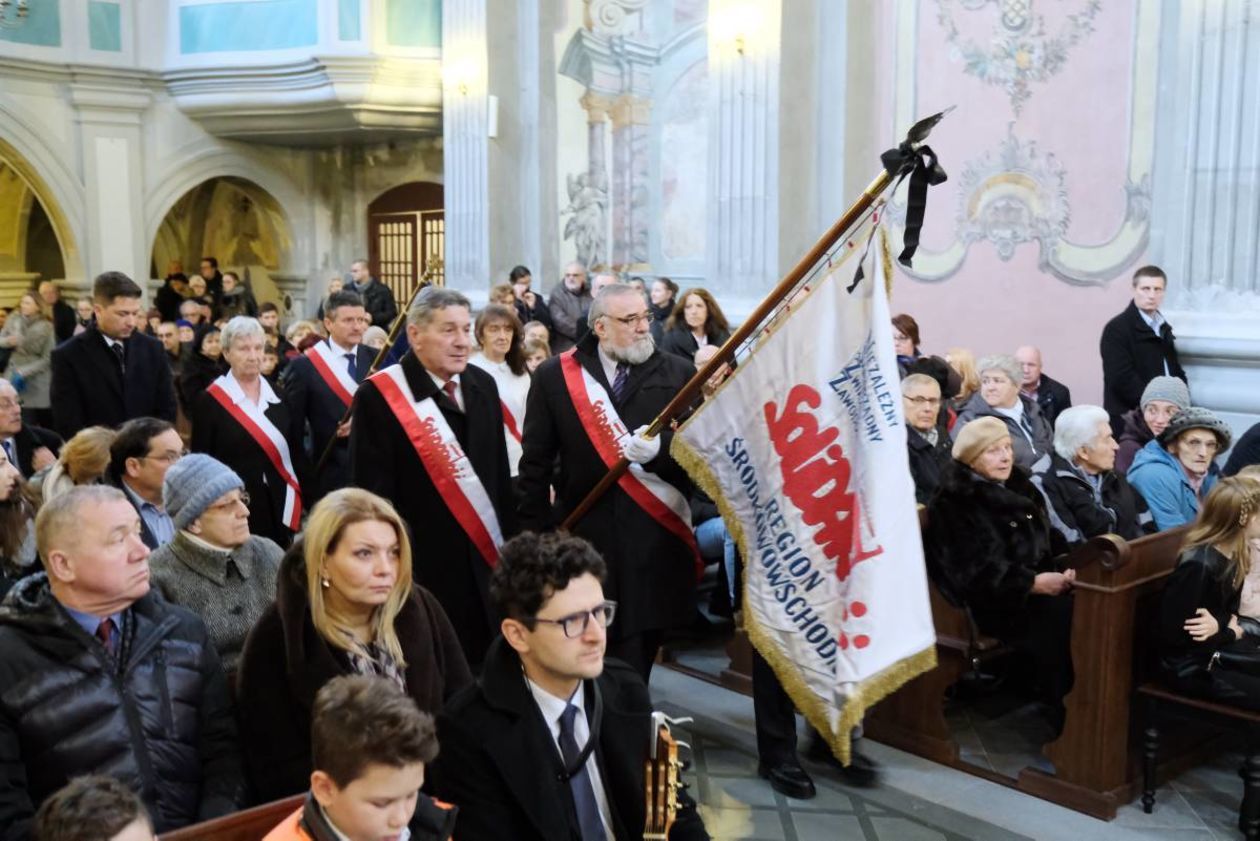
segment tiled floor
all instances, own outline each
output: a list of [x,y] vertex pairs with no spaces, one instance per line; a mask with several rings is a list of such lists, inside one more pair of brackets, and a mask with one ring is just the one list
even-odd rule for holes
[[[751,699],[660,667],[653,671],[652,692],[658,706],[673,715],[694,715],[697,723],[686,728],[694,747],[690,781],[714,841],[847,841],[851,839],[1037,839],[1073,841],[1100,839],[1183,839],[1190,841],[1242,838],[1236,826],[1242,784],[1236,772],[1242,757],[1230,754],[1185,773],[1159,790],[1154,813],[1146,816],[1136,802],[1122,808],[1114,822],[1099,821],[1010,789],[878,744],[864,743],[863,750],[882,765],[881,784],[873,789],[848,789],[824,766],[806,763],[820,791],[813,801],[787,800],[756,776],[756,758]],[[1043,762],[1037,749],[1044,726],[1033,708],[1014,705],[1004,711],[996,701],[968,712],[951,711],[951,719],[970,758],[1001,771],[1014,771],[1030,761]]]

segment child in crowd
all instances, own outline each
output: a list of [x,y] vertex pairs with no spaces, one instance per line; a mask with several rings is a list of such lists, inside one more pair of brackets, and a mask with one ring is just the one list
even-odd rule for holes
[[539,321],[528,321],[523,326],[523,338],[524,342],[535,341],[541,342],[545,346],[549,346],[550,336],[550,332],[547,326]]
[[42,803],[35,817],[34,841],[155,841],[154,833],[148,816],[138,796],[121,781],[109,776],[95,775],[76,778]]
[[[1249,568],[1243,581],[1240,596],[1239,615],[1260,622],[1260,539],[1248,542]],[[1242,479],[1260,483],[1260,465],[1251,465],[1241,469],[1236,475]],[[1244,630],[1249,634],[1260,633],[1260,627],[1252,626],[1248,627],[1245,622]]]
[[409,841],[450,841],[457,811],[420,793],[425,777],[425,765],[437,757],[438,747],[434,723],[394,682],[381,677],[354,675],[335,678],[317,692],[312,717],[312,760],[311,786],[304,805],[268,834],[263,841],[380,841],[387,838]]
[[532,374],[543,361],[550,357],[550,352],[548,344],[544,341],[540,341],[536,339],[527,339],[523,345],[527,370]]

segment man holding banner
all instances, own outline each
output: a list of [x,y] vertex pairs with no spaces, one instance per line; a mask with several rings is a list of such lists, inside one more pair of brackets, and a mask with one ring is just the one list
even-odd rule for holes
[[289,364],[284,375],[284,395],[293,415],[310,428],[310,463],[317,464],[331,440],[337,439],[320,475],[316,477],[317,486],[309,501],[310,506],[329,492],[346,486],[349,481],[348,444],[351,422],[341,424],[358,388],[375,359],[374,351],[360,343],[369,321],[361,297],[355,292],[341,291],[330,295],[324,308],[324,324],[329,337],[319,342]]
[[366,379],[357,390],[350,440],[350,483],[388,498],[408,524],[418,548],[413,565],[415,581],[433,592],[450,618],[470,665],[480,665],[498,625],[488,599],[489,576],[498,559],[498,547],[516,532],[500,399],[494,380],[488,373],[467,364],[472,347],[470,303],[461,293],[439,287],[427,287],[418,294],[407,317],[406,335],[410,350],[400,361]]
[[[651,440],[640,433],[693,375],[690,363],[656,349],[650,333],[651,316],[642,294],[632,286],[614,283],[603,288],[592,302],[588,317],[590,332],[572,349],[542,363],[535,372],[528,399],[518,483],[521,526],[541,532],[557,527],[623,455],[631,462],[630,468],[571,529],[596,547],[608,565],[607,596],[618,603],[618,622],[610,628],[608,655],[628,662],[647,680],[665,630],[687,625],[693,616],[698,555],[687,503],[688,477],[669,454],[669,431]],[[559,465],[554,506],[550,496],[557,457]]]

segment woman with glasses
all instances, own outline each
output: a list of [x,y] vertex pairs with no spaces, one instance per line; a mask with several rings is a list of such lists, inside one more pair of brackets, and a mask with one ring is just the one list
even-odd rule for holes
[[302,487],[308,483],[306,450],[303,445],[304,419],[291,411],[262,374],[266,335],[257,319],[239,315],[227,323],[221,333],[223,355],[230,367],[227,373],[215,379],[193,405],[191,451],[213,455],[240,476],[251,498],[250,531],[287,548],[299,527],[302,513]]
[[471,357],[469,362],[487,372],[494,378],[503,407],[505,440],[511,477],[516,478],[521,452],[521,437],[524,427],[526,402],[530,386],[530,376],[526,364],[523,342],[523,328],[513,309],[499,304],[490,304],[478,314],[474,327],[474,336],[481,350]]
[[1016,359],[1009,354],[995,354],[981,358],[976,366],[980,381],[980,388],[960,410],[953,429],[953,437],[969,421],[983,417],[994,417],[1002,421],[1010,431],[1016,465],[1028,472],[1039,474],[1048,468],[1053,445],[1053,430],[1042,414],[1036,401],[1020,393],[1022,370]]
[[[163,504],[177,530],[172,540],[151,553],[149,560],[152,584],[169,602],[184,606],[200,616],[229,676],[235,671],[249,631],[275,599],[277,573],[284,550],[269,539],[249,533],[249,498],[241,478],[223,463],[202,453],[175,458],[165,473],[162,491]],[[159,454],[159,461],[172,458],[167,454]]]
[[1228,425],[1207,409],[1193,406],[1176,414],[1158,436],[1138,451],[1127,474],[1128,481],[1145,499],[1159,531],[1163,531],[1193,522],[1198,514],[1201,504],[1218,480],[1221,472],[1215,461],[1216,455],[1229,449],[1231,441],[1231,431]]
[[287,554],[280,567],[275,603],[266,611],[246,640],[238,678],[238,700],[246,762],[259,803],[306,791],[311,776],[310,713],[316,692],[333,677],[355,673],[384,677],[402,687],[424,712],[436,713],[453,693],[470,684],[473,679],[450,621],[433,595],[412,582],[412,552],[405,524],[388,501],[360,488],[345,488],[327,495],[315,506],[302,537]]
[[674,353],[693,363],[697,349],[710,345],[721,346],[730,336],[730,327],[716,300],[708,291],[702,288],[692,288],[683,292],[667,321],[660,344],[663,351]]

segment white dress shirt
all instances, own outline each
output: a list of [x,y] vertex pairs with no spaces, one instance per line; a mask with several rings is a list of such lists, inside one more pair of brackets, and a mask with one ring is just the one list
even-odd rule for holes
[[[526,677],[526,681],[532,695],[548,726],[559,753],[563,756],[559,746],[560,718],[569,704],[576,706],[578,711],[574,718],[574,740],[580,751],[590,738],[590,730],[584,705],[584,685],[580,682],[572,698],[566,701],[551,694]],[[592,750],[585,765],[595,796],[601,819],[608,839],[615,839],[607,795],[601,779],[596,758],[596,752]]]
[[[462,384],[458,373],[449,379],[456,384],[455,395],[455,402],[461,411],[465,411],[465,406],[462,391]],[[447,381],[443,379],[438,375],[426,369],[426,372],[437,386],[439,390],[444,391],[444,386]]]

